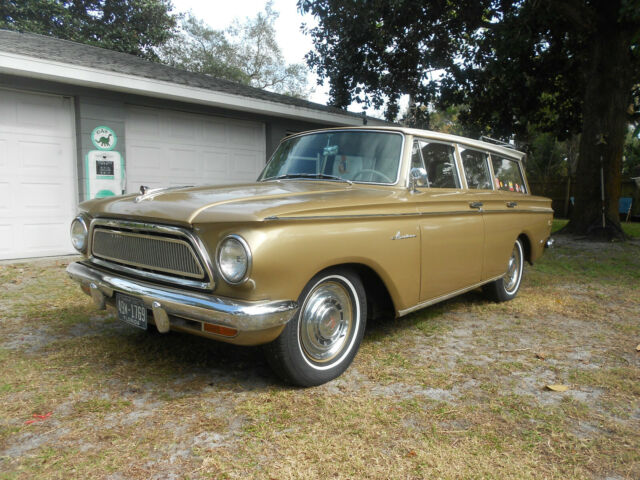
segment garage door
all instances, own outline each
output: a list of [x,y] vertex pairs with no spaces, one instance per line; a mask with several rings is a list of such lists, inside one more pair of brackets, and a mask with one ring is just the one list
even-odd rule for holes
[[10,259],[73,253],[69,238],[69,224],[75,213],[77,195],[71,100],[67,98],[4,90],[0,90],[0,259]]
[[140,107],[128,107],[126,122],[126,168],[127,192],[137,192],[142,184],[153,188],[180,185],[224,184],[254,181],[265,165],[265,141],[264,124],[255,122],[239,121],[216,117]]

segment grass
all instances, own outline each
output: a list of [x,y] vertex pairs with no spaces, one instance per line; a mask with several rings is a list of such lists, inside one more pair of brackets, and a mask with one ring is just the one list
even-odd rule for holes
[[[350,369],[336,381],[314,389],[295,389],[282,385],[270,372],[258,348],[238,348],[182,334],[153,335],[119,324],[111,312],[95,312],[90,301],[64,275],[65,262],[41,262],[0,266],[0,314],[3,326],[0,354],[0,479],[123,478],[348,478],[640,478],[640,354],[635,349],[640,340],[639,324],[640,256],[634,243],[596,244],[563,240],[526,271],[523,287],[515,300],[502,304],[487,302],[478,290],[396,320],[371,322],[359,353]],[[570,389],[563,394],[545,390],[547,384],[566,384]]]
[[[621,222],[622,230],[631,238],[640,238],[640,222]],[[555,233],[568,224],[568,219],[554,219],[552,227],[552,234]]]

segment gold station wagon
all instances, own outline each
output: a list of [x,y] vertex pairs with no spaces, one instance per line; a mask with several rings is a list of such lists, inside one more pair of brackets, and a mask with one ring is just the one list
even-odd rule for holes
[[141,193],[84,202],[70,229],[73,245],[86,258],[67,267],[68,274],[91,296],[98,308],[114,305],[120,319],[143,329],[152,323],[162,333],[173,329],[240,345],[265,345],[267,360],[284,380],[303,387],[321,384],[339,376],[355,358],[369,316],[398,317],[480,286],[495,302],[515,298],[521,283],[524,261],[535,262],[549,241],[552,216],[550,199],[530,195],[522,163],[524,154],[498,145],[427,131],[392,127],[323,129],[284,138],[255,183],[226,186],[177,187],[149,190],[141,186]]

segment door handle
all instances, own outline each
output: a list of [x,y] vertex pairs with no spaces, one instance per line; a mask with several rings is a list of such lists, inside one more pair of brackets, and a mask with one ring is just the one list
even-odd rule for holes
[[511,202],[507,202],[506,205],[508,208],[513,208],[517,206],[518,204],[517,202],[513,201]]
[[483,203],[481,202],[472,202],[469,204],[470,208],[476,208],[480,210],[482,210]]

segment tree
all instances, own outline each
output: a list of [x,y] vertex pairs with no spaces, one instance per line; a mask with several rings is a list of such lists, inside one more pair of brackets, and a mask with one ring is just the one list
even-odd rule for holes
[[460,112],[466,107],[462,105],[453,105],[443,109],[430,109],[425,105],[421,105],[416,107],[410,99],[409,104],[401,119],[400,123],[410,128],[429,129],[444,133],[464,136],[468,133],[459,121]]
[[[567,230],[582,234],[623,235],[617,214],[623,142],[629,118],[639,116],[639,108],[633,107],[632,94],[639,94],[637,85],[640,81],[640,2],[636,0],[557,0],[552,2],[535,0],[461,0],[454,2],[439,0],[371,0],[366,3],[349,0],[299,0],[299,8],[317,17],[318,26],[309,30],[316,49],[307,55],[308,64],[317,71],[321,81],[328,79],[333,106],[344,107],[354,100],[379,107],[387,100],[387,117],[392,120],[398,114],[397,102],[402,94],[410,94],[417,105],[435,105],[440,109],[453,105],[465,105],[458,118],[469,131],[505,138],[524,135],[532,124],[562,139],[581,133],[574,209]],[[601,229],[600,187],[600,168],[604,172],[606,228]]]
[[569,165],[566,146],[561,142],[551,133],[537,133],[533,138],[530,145],[526,161],[526,169],[529,182],[533,182],[541,184],[543,192],[546,185],[566,179],[569,174]]
[[633,178],[640,177],[640,132],[636,133],[629,131],[626,138],[624,148],[624,152],[622,173],[624,177],[631,177]]
[[215,77],[248,84],[249,78],[237,62],[236,49],[227,38],[224,31],[212,29],[202,21],[191,15],[187,15],[183,20],[181,27],[181,32],[158,49],[159,60],[169,65],[189,71],[208,74]]
[[248,18],[243,22],[235,21],[233,25],[224,30],[216,30],[190,15],[183,21],[181,34],[176,37],[158,50],[160,58],[166,63],[186,70],[209,74],[215,77],[229,80],[298,97],[307,96],[307,67],[303,64],[286,64],[275,37],[274,25],[279,14],[272,9],[272,2],[267,2],[264,12],[259,12],[255,18]]
[[177,23],[176,16],[171,14],[172,6],[169,0],[3,0],[0,4],[0,28],[40,34],[92,45],[131,54],[150,59],[156,58],[152,47],[160,45],[167,41],[176,31]]

